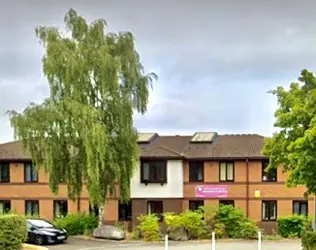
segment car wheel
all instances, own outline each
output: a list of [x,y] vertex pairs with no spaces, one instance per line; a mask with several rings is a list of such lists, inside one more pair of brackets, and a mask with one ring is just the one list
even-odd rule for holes
[[36,246],[37,245],[43,245],[44,241],[44,239],[41,235],[37,235],[35,239]]

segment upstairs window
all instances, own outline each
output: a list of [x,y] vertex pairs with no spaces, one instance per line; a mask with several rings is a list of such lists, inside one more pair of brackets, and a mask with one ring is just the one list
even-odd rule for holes
[[235,205],[234,200],[220,200],[219,203],[219,205],[224,205],[228,206],[229,205],[234,207]]
[[194,211],[199,209],[199,208],[204,206],[204,200],[190,200],[189,203],[189,210]]
[[204,180],[204,162],[202,161],[190,161],[189,164],[189,182],[203,182]]
[[24,166],[24,176],[25,182],[38,182],[38,173],[36,167],[31,163],[25,163]]
[[9,163],[0,163],[0,182],[10,182],[10,170]]
[[293,201],[293,214],[304,215],[304,216],[308,216],[308,201],[302,200],[298,201]]
[[26,200],[25,203],[25,214],[28,215],[34,216],[39,215],[39,201],[37,200]]
[[11,202],[7,200],[3,201],[5,200],[1,201],[0,202],[0,215],[3,214],[9,213],[11,209]]
[[223,182],[233,182],[234,180],[234,163],[232,162],[221,162],[220,165],[220,181]]
[[128,221],[132,220],[132,203],[130,202],[127,203],[123,203],[119,202],[119,209],[118,207],[119,215],[119,220],[122,221]]
[[151,183],[167,183],[167,170],[166,161],[142,161],[141,164],[141,183],[146,183],[144,184]]
[[266,171],[269,163],[268,161],[262,161],[262,181],[265,182],[276,182],[277,180],[277,169],[275,168],[271,169],[268,171]]
[[59,218],[64,217],[68,214],[68,204],[67,200],[55,200],[54,203],[54,214],[55,218]]
[[277,218],[277,202],[275,201],[269,200],[271,201],[262,201],[262,220],[265,221],[275,221]]

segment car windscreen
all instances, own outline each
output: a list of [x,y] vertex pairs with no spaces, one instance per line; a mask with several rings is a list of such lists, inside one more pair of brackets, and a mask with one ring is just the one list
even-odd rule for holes
[[42,220],[33,220],[31,219],[27,221],[30,223],[34,226],[39,228],[43,228],[54,227],[54,226],[46,221]]

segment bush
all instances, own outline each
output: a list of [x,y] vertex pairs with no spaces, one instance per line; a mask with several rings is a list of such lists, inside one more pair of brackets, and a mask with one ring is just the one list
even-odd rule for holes
[[81,235],[85,233],[92,232],[98,225],[98,219],[96,216],[92,215],[87,215],[83,213],[78,213],[76,214],[70,214],[62,218],[59,218],[54,221],[54,225],[57,227],[65,229],[67,231],[68,235]]
[[182,227],[186,229],[188,233],[189,239],[196,239],[205,237],[207,234],[206,225],[204,219],[203,221],[204,214],[202,210],[198,210],[196,211],[187,211],[183,213],[177,215],[168,213],[164,215],[164,218],[166,223],[168,227],[168,231],[172,231]]
[[21,249],[22,242],[23,243],[24,243],[27,237],[27,225],[25,217],[23,216],[12,214],[8,214],[6,215],[1,215],[0,218],[0,249],[11,250],[16,250]]
[[143,215],[139,217],[138,216],[139,224],[137,227],[137,231],[133,234],[138,235],[139,235],[139,237],[143,238],[144,241],[159,241],[161,237],[159,224],[157,215],[153,214],[149,215]]
[[247,239],[257,239],[258,237],[258,229],[257,225],[254,221],[248,220],[243,222],[240,225],[240,229],[239,233],[236,233],[236,235],[238,238]]
[[[238,238],[253,239],[257,238],[258,227],[257,227],[256,223],[250,220],[246,217],[241,209],[228,205],[220,205],[214,217],[215,225],[221,225],[220,230],[215,227],[215,230],[219,231],[220,235],[222,235],[231,238]],[[225,229],[225,233],[221,232]]]
[[316,232],[306,231],[308,232],[303,233],[302,240],[302,245],[304,250],[316,250]]
[[304,231],[308,223],[308,219],[305,216],[301,215],[295,215],[297,214],[289,216],[284,217],[280,217],[277,221],[278,222],[279,234],[283,237],[287,238],[288,237],[300,237]]
[[241,209],[228,205],[220,205],[218,209],[217,213],[214,218],[215,222],[224,225],[225,231],[226,236],[230,238],[252,238],[256,237],[258,228],[257,227],[255,223],[247,219]]
[[228,236],[226,236],[225,225],[222,223],[215,223],[213,227],[216,237],[217,238],[224,238]]

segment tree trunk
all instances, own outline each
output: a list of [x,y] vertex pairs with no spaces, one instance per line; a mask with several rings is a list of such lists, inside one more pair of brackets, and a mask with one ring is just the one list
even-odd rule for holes
[[103,223],[104,213],[104,204],[103,206],[99,206],[99,210],[98,223],[100,227]]

